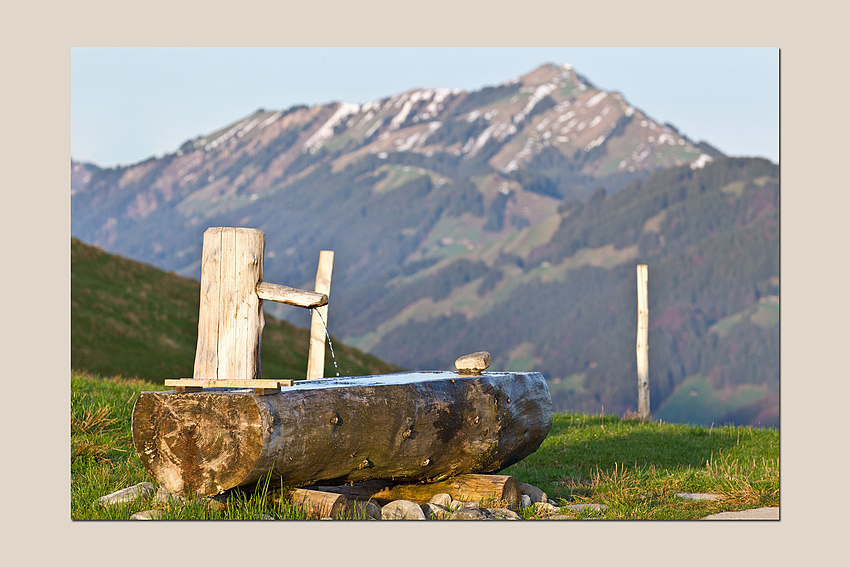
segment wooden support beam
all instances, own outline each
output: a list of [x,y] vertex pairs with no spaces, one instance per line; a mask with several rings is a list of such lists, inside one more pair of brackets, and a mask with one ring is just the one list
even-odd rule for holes
[[265,282],[259,282],[257,285],[257,293],[260,299],[268,300],[300,307],[309,308],[313,308],[323,306],[328,304],[328,295],[297,289],[282,285]]
[[511,508],[520,505],[521,491],[518,481],[513,476],[485,474],[463,474],[435,483],[397,483],[381,480],[374,480],[338,486],[317,486],[309,487],[315,490],[343,495],[349,500],[369,501],[370,499],[381,505],[400,499],[408,500],[421,504],[428,502],[434,494],[447,493],[456,501],[476,501],[492,499],[505,503]]
[[[310,340],[307,371],[307,380],[318,379],[324,377],[325,349],[325,343],[327,339],[328,308],[326,304],[315,309],[312,314]],[[315,292],[329,297],[330,292],[334,253],[335,252],[323,249],[320,253],[315,285]]]

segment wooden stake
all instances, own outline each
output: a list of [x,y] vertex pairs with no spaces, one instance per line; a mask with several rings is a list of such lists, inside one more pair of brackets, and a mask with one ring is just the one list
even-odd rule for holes
[[[307,371],[307,380],[324,378],[325,346],[327,331],[326,327],[328,320],[328,306],[324,305],[315,309],[312,315],[310,341]],[[315,292],[328,296],[330,291],[334,252],[327,250],[321,250],[320,254],[315,286]]]
[[649,316],[648,301],[648,265],[637,265],[638,320],[636,348],[638,381],[638,415],[640,419],[647,420],[651,419],[650,406],[650,396],[648,378],[648,320]]

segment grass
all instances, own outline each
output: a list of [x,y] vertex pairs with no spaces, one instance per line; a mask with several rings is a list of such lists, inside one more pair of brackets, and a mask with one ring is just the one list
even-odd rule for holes
[[[715,512],[779,505],[779,435],[777,430],[746,427],[707,427],[661,423],[645,423],[627,416],[571,414],[555,414],[551,432],[535,453],[501,472],[538,487],[559,504],[598,503],[609,507],[603,513],[590,510],[567,514],[576,518],[685,520],[699,518]],[[144,469],[132,445],[130,418],[133,406],[140,391],[164,390],[163,386],[137,379],[107,378],[84,372],[71,373],[71,518],[82,520],[121,520],[153,507],[149,501],[138,501],[110,508],[92,507],[93,502],[104,495],[141,482],[157,483]],[[253,520],[264,516],[279,519],[309,519],[303,510],[277,498],[268,483],[252,491],[232,490],[226,504],[211,508],[204,500],[178,505],[159,505],[163,519],[210,520]],[[675,496],[677,492],[708,492],[722,495],[721,501],[691,501]],[[526,520],[543,517],[530,507],[520,511]]]

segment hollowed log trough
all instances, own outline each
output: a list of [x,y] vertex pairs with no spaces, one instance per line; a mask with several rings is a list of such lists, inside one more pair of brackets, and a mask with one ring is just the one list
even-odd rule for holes
[[377,479],[399,482],[434,483],[462,474],[496,473],[536,451],[553,424],[551,397],[545,380],[539,372],[486,372],[479,374],[436,371],[300,381],[272,395],[257,395],[250,389],[209,388],[201,392],[179,393],[173,391],[141,393],[134,408],[132,426],[134,445],[148,471],[170,492],[183,496],[210,496],[238,486],[251,485],[270,472],[274,480],[291,487],[338,484]]

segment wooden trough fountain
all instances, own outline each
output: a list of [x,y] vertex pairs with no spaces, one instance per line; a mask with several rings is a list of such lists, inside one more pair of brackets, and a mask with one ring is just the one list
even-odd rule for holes
[[262,300],[278,301],[311,309],[328,303],[327,295],[267,283],[262,280],[264,233],[252,228],[210,228],[204,235],[198,346],[193,377],[164,381],[176,390],[142,393],[134,406],[132,421],[133,443],[146,469],[170,492],[183,496],[211,496],[238,486],[250,485],[270,473],[287,486],[339,485],[361,481],[389,481],[395,483],[437,483],[464,475],[493,474],[533,453],[544,440],[552,424],[551,396],[543,376],[535,372],[483,372],[489,364],[489,354],[480,352],[457,360],[457,371],[408,372],[385,375],[292,381],[263,379],[260,374],[260,341],[263,324]]

